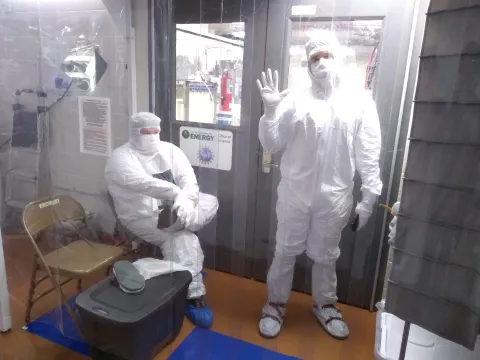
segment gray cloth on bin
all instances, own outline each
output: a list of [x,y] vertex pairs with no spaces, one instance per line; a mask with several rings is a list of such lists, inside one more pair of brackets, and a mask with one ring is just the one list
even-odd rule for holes
[[[473,29],[479,29],[478,15],[480,11],[472,7],[449,12],[454,2],[446,3],[442,0],[431,0],[430,9],[436,9],[442,4],[443,13],[427,14],[425,35],[419,69],[415,108],[411,129],[411,142],[405,171],[400,210],[397,219],[393,258],[386,303],[386,311],[447,339],[473,350],[480,327],[480,195],[479,191],[480,145],[480,112],[480,96],[478,84],[480,69],[476,64],[480,59],[480,55],[462,55],[473,43],[468,40]],[[452,26],[438,26],[446,24],[467,23],[462,28],[452,33]]]

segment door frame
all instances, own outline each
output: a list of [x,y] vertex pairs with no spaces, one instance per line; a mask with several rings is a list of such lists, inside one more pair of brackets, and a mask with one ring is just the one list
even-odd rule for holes
[[[412,28],[414,24],[414,9],[417,0],[410,0],[403,2],[372,0],[368,3],[349,0],[338,0],[317,7],[315,13],[302,18],[310,20],[355,20],[384,19],[380,55],[381,62],[377,74],[377,90],[374,95],[381,123],[383,144],[380,162],[382,179],[384,186],[378,202],[391,204],[396,201],[396,192],[392,192],[393,175],[399,176],[395,169],[400,128],[402,121],[406,82],[408,75],[407,67],[410,60]],[[351,250],[349,254],[344,253],[337,263],[348,264],[348,269],[346,273],[339,272],[339,296],[342,302],[372,310],[382,295],[378,288],[379,280],[383,280],[386,266],[388,246],[384,246],[387,237],[386,228],[389,218],[386,212],[376,208],[366,228],[357,233],[348,233],[349,229],[344,230],[342,242],[349,241]],[[265,174],[259,169],[256,213],[258,214],[254,242],[257,246],[254,255],[255,259],[253,273],[255,279],[261,280],[265,278],[268,267],[263,259],[270,261],[273,256],[276,221],[273,209],[276,201],[275,190],[272,185],[278,182],[279,171],[275,171],[271,174]],[[313,5],[319,1],[311,0],[284,0],[270,3],[268,17],[265,68],[280,69],[282,74],[287,74],[289,58],[288,50],[292,23],[299,20],[299,16],[291,16],[291,7],[298,5]],[[310,292],[311,275],[309,264],[304,267],[297,267],[293,287],[302,292]],[[358,201],[362,197],[357,179],[353,197]],[[284,89],[289,76],[285,76],[281,80]],[[277,30],[281,22],[284,28],[284,33]],[[273,212],[267,215],[266,206]],[[279,156],[273,158],[277,165]],[[269,235],[265,230],[268,222]],[[340,288],[342,281],[345,286]]]

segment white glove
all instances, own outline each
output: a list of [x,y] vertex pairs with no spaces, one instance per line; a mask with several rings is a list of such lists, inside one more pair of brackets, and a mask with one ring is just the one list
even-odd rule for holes
[[372,206],[369,205],[363,202],[361,202],[357,204],[355,211],[359,218],[358,227],[357,226],[357,231],[364,227],[372,213]]
[[372,213],[373,207],[376,202],[378,195],[373,194],[369,191],[365,189],[362,189],[362,201],[357,204],[355,211],[359,218],[357,230],[359,230],[365,226],[368,220]]
[[195,206],[193,201],[188,197],[186,193],[182,191],[176,196],[172,209],[177,211],[177,215],[183,225],[187,228],[192,224],[195,218]]
[[257,85],[259,89],[264,105],[265,111],[265,116],[273,116],[278,105],[281,101],[283,97],[279,91],[278,86],[279,79],[278,78],[278,72],[276,69],[274,72],[273,79],[271,69],[267,69],[267,76],[265,72],[262,72],[262,82],[257,78]]
[[365,226],[368,220],[372,213],[373,207],[376,202],[378,195],[373,194],[369,191],[365,189],[362,189],[362,201],[357,204],[355,211],[359,218],[357,230],[359,230]]

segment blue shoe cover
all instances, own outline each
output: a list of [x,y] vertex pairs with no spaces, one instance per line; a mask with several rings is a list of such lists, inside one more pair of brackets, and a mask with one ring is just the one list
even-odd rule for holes
[[200,328],[205,328],[207,329],[211,327],[213,323],[213,314],[209,306],[205,302],[203,298],[191,299],[187,299],[187,304],[185,310],[185,314],[190,321],[195,325]]

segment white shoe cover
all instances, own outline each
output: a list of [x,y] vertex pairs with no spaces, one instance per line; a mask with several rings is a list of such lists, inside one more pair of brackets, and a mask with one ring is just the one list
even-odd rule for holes
[[343,340],[348,338],[349,334],[349,330],[347,324],[343,321],[342,312],[333,305],[328,305],[321,307],[313,306],[313,312],[324,329],[328,334],[335,338],[339,340]]
[[285,307],[280,304],[266,303],[262,311],[262,317],[259,323],[259,331],[262,336],[266,338],[272,338],[276,337],[280,333],[281,327],[283,323],[283,318],[286,312]]

